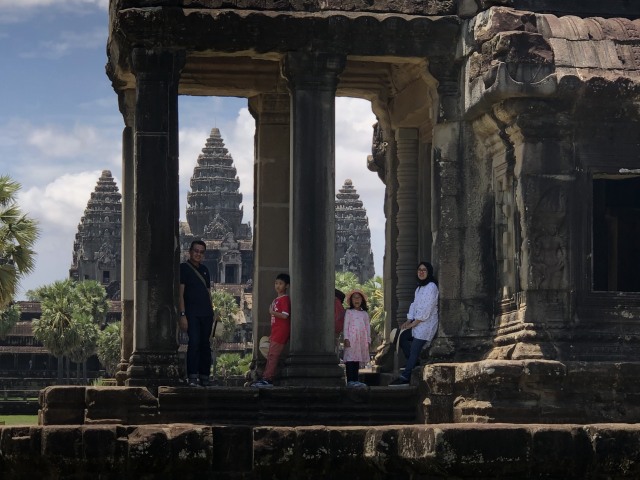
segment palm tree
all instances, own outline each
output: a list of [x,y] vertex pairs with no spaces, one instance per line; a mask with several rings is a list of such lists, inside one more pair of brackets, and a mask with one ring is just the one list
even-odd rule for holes
[[67,279],[29,291],[28,294],[36,300],[41,300],[42,315],[40,319],[34,322],[34,335],[37,340],[41,341],[50,352],[58,358],[58,377],[61,381],[62,369],[62,360],[64,356],[82,366],[84,379],[86,383],[86,360],[96,352],[97,342],[99,330],[98,326],[104,324],[108,307],[107,295],[103,286],[98,282],[89,280],[77,282]]
[[384,326],[386,315],[384,307],[384,297],[383,280],[379,275],[369,280],[362,286],[362,289],[368,297],[368,305],[371,322],[371,327],[378,341],[384,334]]
[[21,187],[19,183],[12,181],[7,175],[1,175],[0,180],[0,308],[6,307],[13,300],[20,278],[33,270],[35,253],[32,249],[38,237],[37,223],[23,214],[16,202],[16,195]]
[[235,299],[230,293],[220,290],[215,290],[212,294],[212,300],[216,314],[223,328],[222,337],[224,341],[230,341],[233,337],[237,326],[236,319],[236,315],[240,312],[240,308]]
[[7,334],[16,324],[19,321],[21,312],[19,306],[15,304],[6,307],[0,310],[0,339],[4,339]]
[[335,277],[335,288],[341,291],[346,294],[350,291],[360,287],[358,283],[358,277],[354,273],[350,272],[336,272]]
[[58,360],[58,381],[62,382],[63,362],[64,356],[80,343],[80,334],[74,324],[74,304],[77,297],[74,287],[74,283],[70,280],[57,281],[50,285],[39,288],[42,313],[40,319],[33,320],[33,331],[35,339],[41,342]]
[[79,312],[86,315],[90,318],[91,322],[97,325],[104,325],[109,307],[106,290],[102,284],[94,280],[85,280],[75,284],[75,290],[78,295],[78,301],[76,307]]
[[82,364],[84,382],[87,383],[87,373],[86,362],[88,358],[96,352],[99,331],[98,326],[88,314],[75,310],[73,320],[73,327],[77,332],[79,340],[70,350],[66,352],[68,357],[79,366]]
[[107,375],[112,376],[116,373],[118,364],[119,364],[121,355],[121,335],[120,331],[121,327],[121,322],[115,322],[110,324],[102,331],[99,334],[97,345],[97,353],[99,361],[105,368]]

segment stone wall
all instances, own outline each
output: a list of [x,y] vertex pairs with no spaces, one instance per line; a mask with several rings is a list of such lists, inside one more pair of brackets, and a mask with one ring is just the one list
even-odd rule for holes
[[48,479],[68,478],[135,479],[215,478],[220,479],[350,479],[485,478],[560,478],[564,479],[633,478],[640,476],[640,427],[633,425],[608,424],[592,425],[454,425],[389,427],[280,427],[200,426],[188,424],[138,426],[85,426],[53,427],[17,426],[0,428],[0,471],[4,480],[31,478]]

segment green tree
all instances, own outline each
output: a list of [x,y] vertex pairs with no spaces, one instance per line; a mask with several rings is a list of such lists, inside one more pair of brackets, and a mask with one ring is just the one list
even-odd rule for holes
[[61,280],[39,288],[39,296],[41,303],[41,317],[33,321],[33,331],[35,339],[41,342],[58,360],[58,381],[62,382],[64,356],[74,348],[80,342],[79,333],[74,324],[74,304],[77,298],[75,291],[74,284],[71,280]]
[[121,356],[121,322],[116,322],[107,325],[106,328],[99,333],[97,345],[97,353],[99,361],[104,367],[108,375],[111,376],[115,375]]
[[378,341],[380,341],[384,334],[384,326],[386,315],[384,307],[384,292],[382,280],[380,275],[368,280],[362,287],[363,292],[368,296],[368,312],[370,317],[372,330]]
[[236,353],[226,353],[219,356],[217,360],[217,370],[219,375],[226,380],[229,376],[236,375],[245,375],[249,369],[252,359],[252,355],[246,355],[243,357]]
[[85,383],[87,383],[87,373],[86,362],[90,356],[96,353],[97,343],[99,333],[99,329],[90,316],[86,312],[82,312],[75,310],[73,318],[73,327],[76,331],[78,336],[78,341],[65,355],[79,366],[82,365],[83,377]]
[[102,284],[94,280],[85,280],[75,284],[75,290],[78,295],[78,302],[75,307],[80,312],[87,315],[93,324],[102,325],[106,322],[106,317],[109,307],[106,291]]
[[0,310],[0,338],[4,339],[10,330],[16,325],[20,318],[20,309],[18,305],[12,304]]
[[3,174],[0,178],[0,309],[10,304],[14,297],[20,278],[33,270],[35,253],[32,248],[38,237],[37,223],[22,212],[16,202],[16,195],[21,187],[19,183],[12,180],[7,176]]
[[232,338],[237,327],[236,318],[237,314],[240,312],[240,308],[235,299],[230,293],[222,290],[214,290],[211,295],[214,309],[220,323],[217,328],[222,327],[222,339],[225,341],[231,341]]
[[354,273],[350,272],[336,272],[335,277],[335,288],[341,291],[346,294],[350,291],[356,288],[359,288],[358,279]]
[[71,280],[63,280],[38,288],[31,292],[32,297],[41,300],[42,315],[40,319],[34,321],[34,335],[37,340],[41,341],[50,352],[58,358],[58,380],[62,379],[62,364],[64,356],[82,366],[84,377],[86,382],[86,360],[96,352],[97,342],[99,330],[97,326],[104,323],[108,309],[108,304],[104,287],[96,281],[75,282]]

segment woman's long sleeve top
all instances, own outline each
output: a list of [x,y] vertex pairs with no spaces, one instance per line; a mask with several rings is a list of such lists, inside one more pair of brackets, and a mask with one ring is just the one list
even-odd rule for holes
[[410,306],[407,318],[410,320],[420,321],[412,330],[412,334],[414,338],[430,341],[434,338],[437,332],[439,319],[438,316],[438,299],[439,293],[438,288],[435,283],[431,282],[424,286],[418,286],[415,292],[414,300]]

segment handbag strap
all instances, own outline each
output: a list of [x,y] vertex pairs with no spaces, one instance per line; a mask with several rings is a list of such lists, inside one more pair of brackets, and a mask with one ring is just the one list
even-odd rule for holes
[[198,277],[202,282],[207,290],[210,288],[207,284],[206,280],[205,279],[199,271],[188,261],[186,262],[185,262],[196,274]]

